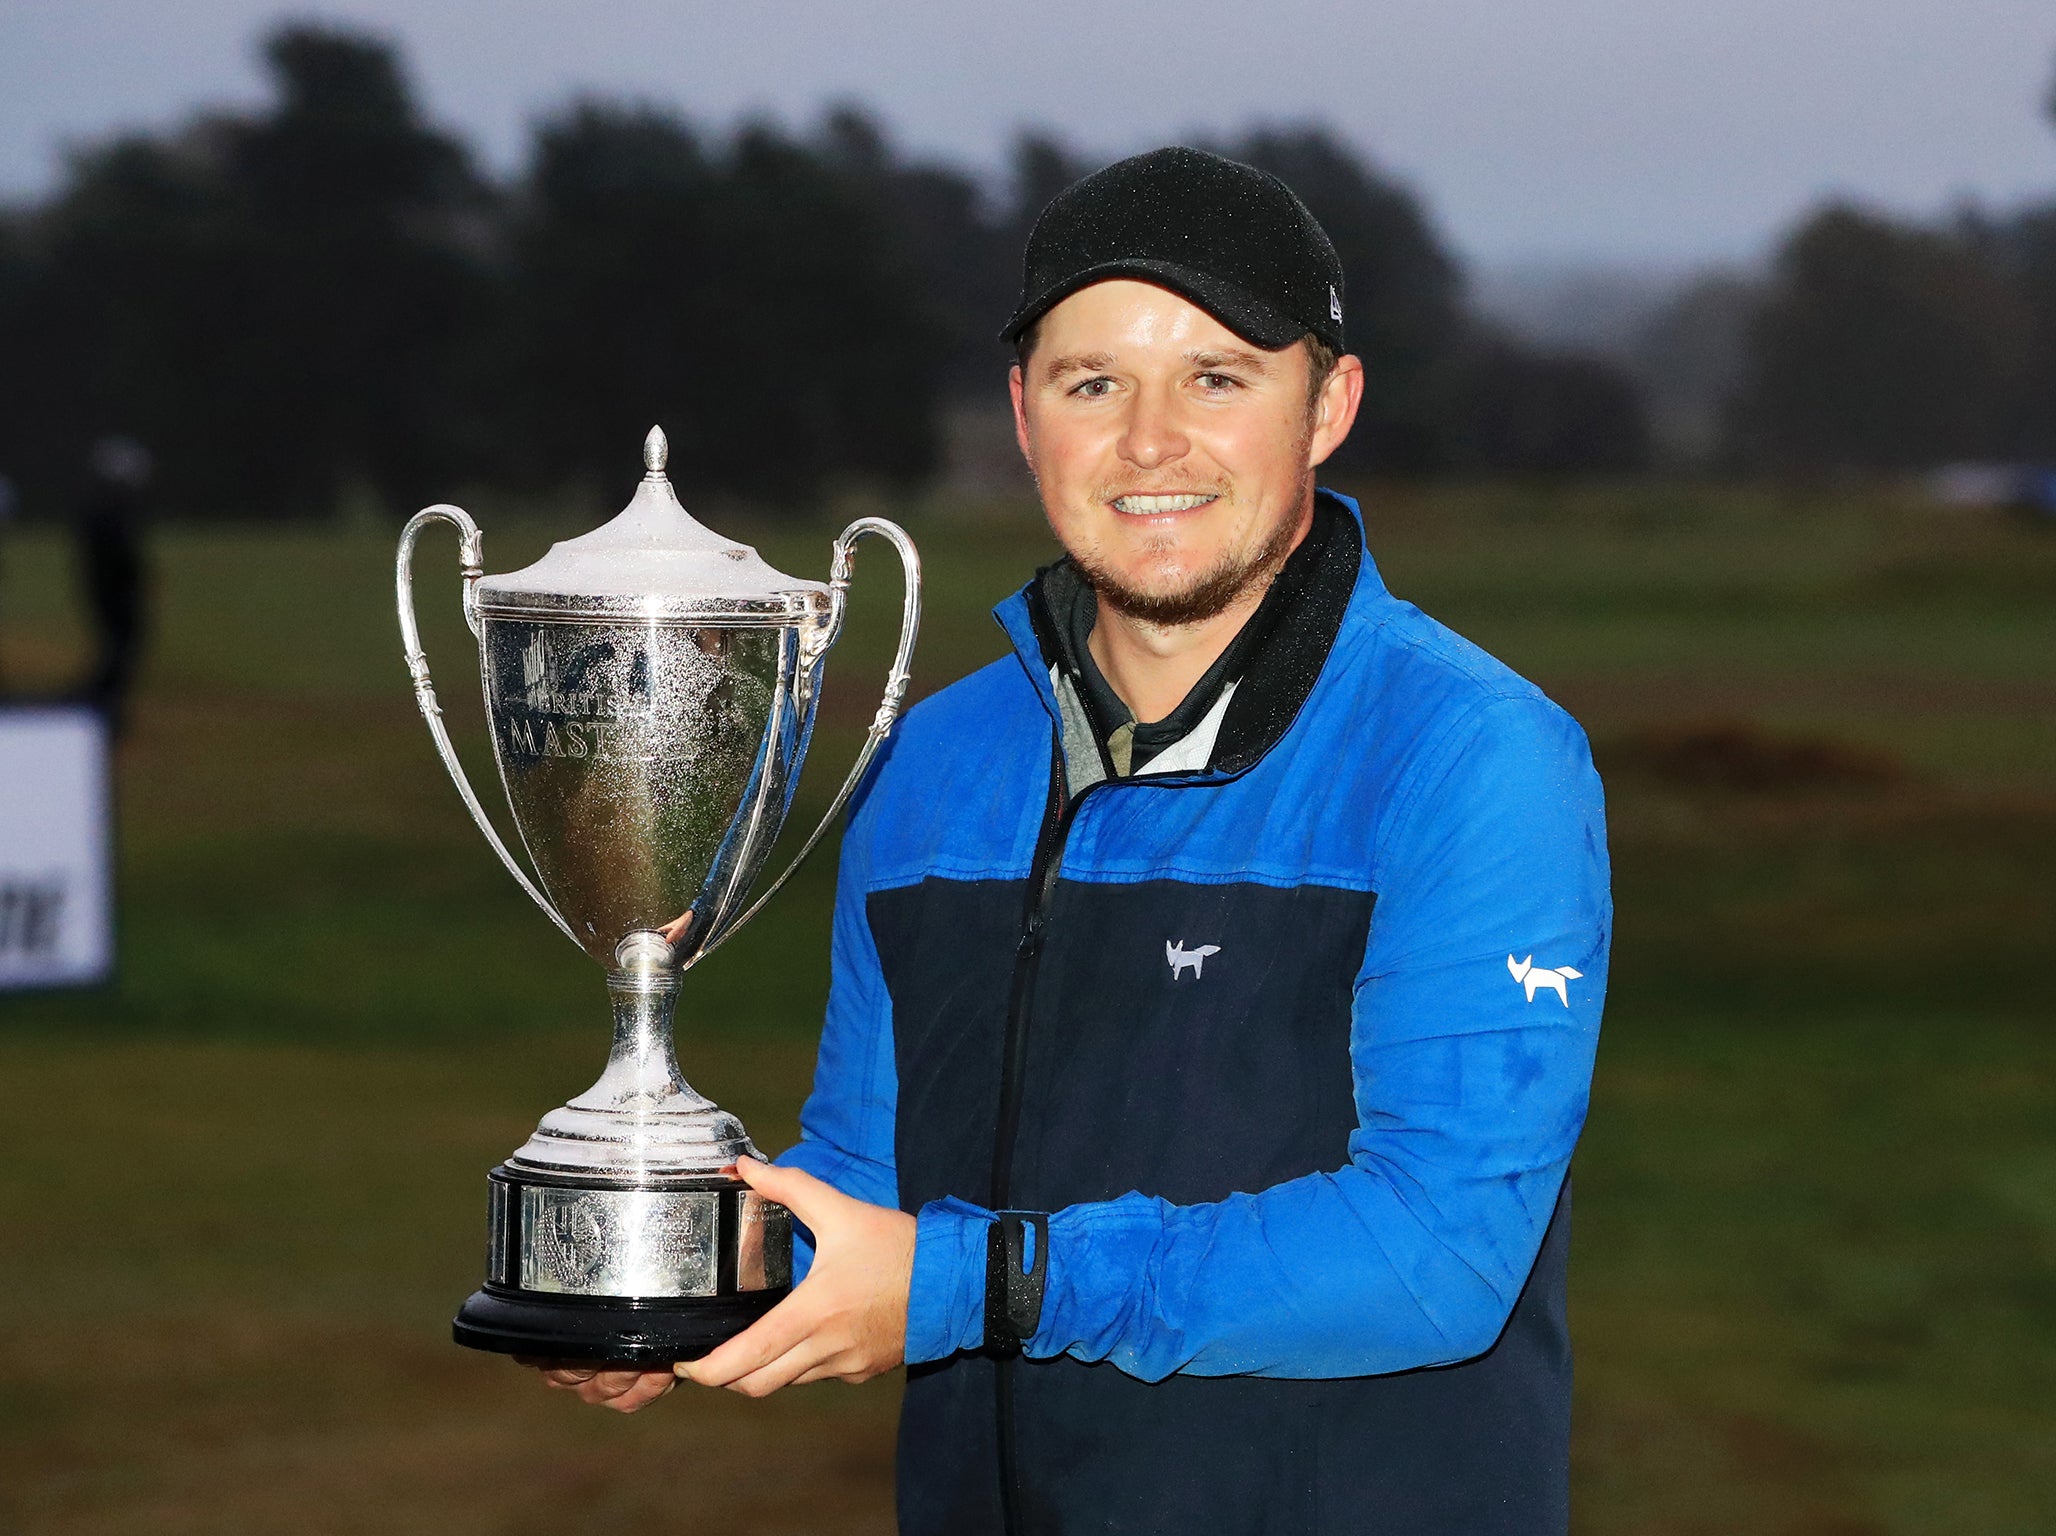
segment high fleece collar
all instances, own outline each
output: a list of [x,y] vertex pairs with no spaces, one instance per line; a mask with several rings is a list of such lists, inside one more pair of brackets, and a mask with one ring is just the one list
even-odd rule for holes
[[[1374,622],[1371,612],[1390,598],[1365,541],[1363,515],[1356,499],[1322,488],[1315,495],[1348,514],[1356,533],[1354,547],[1342,546],[1349,565],[1332,562],[1252,653],[1221,730],[1211,767],[1201,777],[1230,777],[1249,769],[1284,736],[1317,683],[1338,633],[1346,622]],[[1008,636],[1022,669],[1057,729],[1062,718],[1049,675],[1053,659],[1039,635],[1033,610],[1035,581],[1031,580],[995,608],[994,617]],[[1159,783],[1173,781],[1169,775],[1154,779]],[[1195,775],[1176,775],[1177,780],[1188,781]]]

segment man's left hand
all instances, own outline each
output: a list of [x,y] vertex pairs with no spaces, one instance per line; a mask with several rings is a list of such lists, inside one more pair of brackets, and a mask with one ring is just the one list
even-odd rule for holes
[[787,1207],[814,1235],[817,1253],[807,1277],[787,1298],[745,1331],[700,1359],[675,1365],[677,1376],[703,1385],[725,1387],[759,1398],[790,1384],[829,1379],[862,1382],[902,1363],[916,1222],[912,1215],[855,1200],[805,1172],[741,1158],[735,1174],[760,1194]]

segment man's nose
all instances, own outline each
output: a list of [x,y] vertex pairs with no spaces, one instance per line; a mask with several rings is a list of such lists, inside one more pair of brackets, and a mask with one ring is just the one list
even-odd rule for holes
[[1154,469],[1181,457],[1188,451],[1189,443],[1179,421],[1175,401],[1161,391],[1143,390],[1137,393],[1127,419],[1119,447],[1120,457],[1142,469]]

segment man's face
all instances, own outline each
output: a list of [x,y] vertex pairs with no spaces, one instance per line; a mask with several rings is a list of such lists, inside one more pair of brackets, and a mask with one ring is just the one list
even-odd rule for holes
[[1109,605],[1142,620],[1171,626],[1211,618],[1269,579],[1302,535],[1312,515],[1312,471],[1345,437],[1361,393],[1361,366],[1345,357],[1309,409],[1309,357],[1298,343],[1276,352],[1256,349],[1197,306],[1168,290],[1119,278],[1091,285],[1057,304],[1042,318],[1033,352],[1011,381],[1018,433],[1054,533]]

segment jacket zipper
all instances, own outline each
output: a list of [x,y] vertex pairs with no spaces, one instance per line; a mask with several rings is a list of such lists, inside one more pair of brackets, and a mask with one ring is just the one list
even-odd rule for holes
[[[1019,1123],[1033,984],[1042,946],[1042,935],[1068,835],[1081,802],[1099,785],[1091,785],[1074,797],[1066,798],[1061,733],[1054,736],[1049,793],[1030,868],[1022,928],[1014,963],[1002,1058],[999,1101],[990,1190],[993,1210],[1009,1208],[1013,1159]],[[1002,1355],[996,1360],[996,1422],[1003,1529],[1010,1533],[1019,1531],[1018,1469],[1014,1433],[1013,1393],[1016,1356]]]

